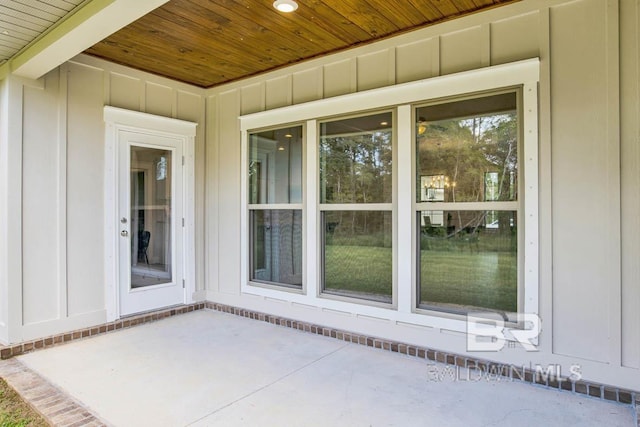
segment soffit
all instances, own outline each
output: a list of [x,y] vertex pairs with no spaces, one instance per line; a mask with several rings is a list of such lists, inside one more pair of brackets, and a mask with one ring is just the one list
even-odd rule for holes
[[11,58],[74,11],[85,0],[0,0],[0,63],[5,62]]
[[272,6],[273,0],[172,0],[89,48],[85,53],[134,68],[206,88],[234,81],[295,63],[357,46],[387,37],[501,5],[512,3],[519,0],[298,0],[299,8],[294,13],[284,14],[276,11]]

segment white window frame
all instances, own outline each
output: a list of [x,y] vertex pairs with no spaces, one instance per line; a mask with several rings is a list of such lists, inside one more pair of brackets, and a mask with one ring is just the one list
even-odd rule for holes
[[[247,280],[251,285],[264,288],[295,293],[304,293],[306,280],[305,249],[307,245],[305,232],[306,228],[305,203],[306,191],[306,166],[305,158],[307,154],[306,133],[305,129],[306,123],[288,123],[275,126],[271,126],[264,129],[252,129],[243,133],[243,138],[246,138],[246,146],[243,152],[243,173],[248,175],[249,157],[249,134],[258,133],[269,130],[299,127],[301,128],[302,148],[301,152],[302,160],[302,201],[298,203],[259,203],[253,204],[249,203],[249,195],[248,190],[249,182],[247,178],[243,175],[246,180],[244,189],[247,194],[242,198],[248,203],[243,207],[243,211],[247,216],[244,220],[249,223],[242,225],[247,227],[247,253],[249,257],[247,261]],[[300,210],[302,214],[302,285],[300,288],[282,283],[263,281],[250,281],[251,275],[249,271],[251,267],[251,237],[249,212],[258,210]]]
[[[466,323],[463,317],[442,312],[425,312],[416,308],[416,286],[414,184],[414,151],[412,110],[415,104],[485,92],[489,93],[507,88],[522,87],[522,151],[520,165],[523,169],[524,191],[522,198],[520,227],[524,226],[523,245],[519,248],[523,259],[523,286],[524,292],[522,312],[538,314],[539,253],[538,214],[538,106],[539,58],[526,60],[443,76],[256,113],[240,117],[242,166],[241,173],[241,292],[245,294],[321,308],[430,327],[466,332]],[[318,175],[318,122],[334,117],[364,113],[397,107],[395,135],[396,146],[394,218],[397,232],[396,252],[397,266],[394,280],[397,286],[394,298],[397,302],[395,306],[382,307],[361,302],[338,300],[322,297],[319,280],[319,246],[320,240]],[[303,217],[305,242],[303,250],[303,292],[298,294],[276,289],[267,289],[249,284],[248,161],[248,131],[284,125],[293,123],[306,123],[306,155],[304,159]]]
[[[397,124],[397,112],[393,105],[385,109],[360,112],[354,112],[354,114],[341,115],[317,120],[319,124],[358,117],[364,117],[386,112],[391,113],[392,132],[392,202],[366,203],[321,203],[319,194],[317,207],[318,221],[317,247],[318,253],[318,284],[316,295],[323,298],[394,309],[397,305],[397,251],[398,243],[397,238],[396,185],[398,173],[397,168],[397,138],[396,134]],[[392,217],[392,267],[391,302],[379,301],[372,298],[360,297],[339,292],[326,292],[323,288],[323,282],[322,271],[325,261],[322,256],[323,233],[321,216],[326,212],[337,212],[339,211],[355,211],[388,212]],[[320,188],[319,163],[315,163],[317,168],[315,179],[315,187]],[[314,142],[316,152],[319,158],[319,135]]]
[[[465,312],[472,313],[477,316],[484,312],[495,313],[496,310],[479,306],[465,310],[426,304],[422,305],[419,297],[420,289],[418,270],[420,266],[419,262],[420,244],[418,240],[418,228],[417,213],[427,211],[491,211],[515,212],[518,226],[522,220],[523,204],[520,194],[526,194],[524,187],[526,181],[518,180],[518,199],[507,201],[448,202],[443,200],[434,202],[424,201],[418,201],[418,194],[412,194],[413,212],[414,249],[412,253],[414,265],[414,281],[416,285],[414,296],[413,305],[416,312],[427,314],[442,314],[466,317]],[[523,135],[523,87],[510,87],[512,88],[497,89],[488,93],[470,94],[461,98],[440,100],[436,102],[421,103],[412,106],[412,114],[424,106],[434,106],[450,104],[470,99],[481,99],[500,94],[511,93],[516,96],[516,104],[518,165],[522,165],[524,157]],[[520,320],[516,317],[520,313],[526,313],[525,304],[526,291],[524,297],[521,293],[524,289],[523,268],[525,258],[521,252],[525,246],[523,236],[523,231],[519,229],[516,237],[517,241],[517,288],[517,309],[515,313],[507,312],[500,314],[508,316],[507,321],[512,324],[517,324]],[[416,137],[415,133],[412,137],[412,164],[414,180],[412,190],[416,191],[417,164]],[[527,177],[526,166],[522,176]],[[411,119],[416,124],[415,115]]]

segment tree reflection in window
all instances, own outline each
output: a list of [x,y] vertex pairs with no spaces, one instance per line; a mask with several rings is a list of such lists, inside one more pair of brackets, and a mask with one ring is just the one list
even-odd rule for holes
[[[417,131],[417,171],[419,177],[427,176],[431,177],[442,176],[447,185],[443,187],[444,202],[510,201],[517,200],[518,134],[515,101],[515,94],[509,93],[490,97],[457,102],[454,107],[448,108],[442,105],[422,107],[417,109],[418,120]],[[486,186],[487,173],[496,177],[495,186]],[[460,110],[466,116],[451,118],[445,117]],[[419,199],[424,189],[417,189],[418,202],[425,201]],[[487,198],[487,190],[491,191],[491,198]],[[419,178],[417,183],[424,183]]]
[[509,313],[518,311],[518,235],[517,231],[518,193],[518,121],[516,92],[500,94],[445,103],[416,108],[416,183],[417,213],[420,230],[419,242],[418,299],[420,307],[457,312],[482,309]]
[[392,164],[393,160],[393,117],[391,112],[382,112],[364,116],[340,119],[321,123],[319,144],[320,164],[320,202],[322,227],[321,268],[323,293],[387,303],[391,303],[393,298],[393,241],[392,212],[393,188]]

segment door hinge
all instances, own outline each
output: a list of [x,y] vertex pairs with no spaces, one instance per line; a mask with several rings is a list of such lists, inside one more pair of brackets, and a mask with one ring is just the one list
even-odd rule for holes
[[185,156],[182,156],[182,164],[184,167],[185,163]]
[[183,290],[186,286],[185,283],[185,279],[182,279]]
[[186,226],[185,225],[185,220],[186,219],[182,218],[182,227]]

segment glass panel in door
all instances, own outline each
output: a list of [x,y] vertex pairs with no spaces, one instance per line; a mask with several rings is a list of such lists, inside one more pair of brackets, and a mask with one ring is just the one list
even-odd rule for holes
[[132,289],[163,284],[172,282],[172,163],[172,152],[168,150],[135,146],[131,146],[130,150],[131,240],[131,272],[130,283]]

